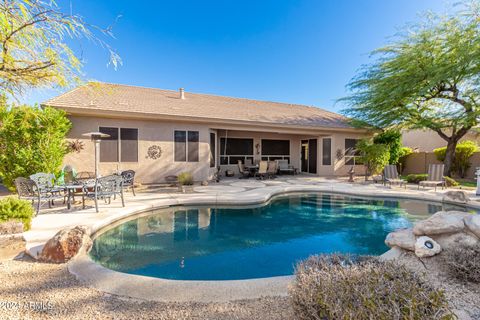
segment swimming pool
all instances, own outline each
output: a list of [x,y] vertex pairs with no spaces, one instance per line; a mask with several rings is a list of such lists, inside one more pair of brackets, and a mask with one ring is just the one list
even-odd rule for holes
[[[276,197],[264,206],[238,208],[196,207],[175,207],[153,211],[148,214],[120,224],[100,234],[94,241],[90,256],[94,261],[110,269],[131,274],[170,279],[187,280],[232,280],[291,275],[297,262],[313,254],[337,252],[378,255],[389,250],[384,243],[385,236],[395,229],[411,226],[413,221],[424,219],[443,208],[440,204],[415,200],[376,199],[320,193],[312,194],[293,194]],[[465,208],[449,206],[450,210],[465,210]]]

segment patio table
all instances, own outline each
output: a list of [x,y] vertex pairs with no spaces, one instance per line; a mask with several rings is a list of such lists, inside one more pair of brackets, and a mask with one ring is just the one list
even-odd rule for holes
[[250,176],[254,176],[255,174],[258,170],[259,166],[257,165],[251,165],[249,166],[243,166],[250,172]]
[[84,192],[82,191],[86,188],[94,188],[96,183],[92,182],[88,182],[84,183],[70,184],[64,186],[67,192],[67,209],[70,210],[71,208],[71,199],[73,194],[79,191]]

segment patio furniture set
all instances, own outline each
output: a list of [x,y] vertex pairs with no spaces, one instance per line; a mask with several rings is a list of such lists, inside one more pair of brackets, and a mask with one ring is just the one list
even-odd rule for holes
[[63,199],[63,203],[67,205],[67,209],[71,209],[72,200],[75,201],[75,196],[82,198],[82,207],[85,208],[85,200],[89,199],[94,201],[96,212],[99,212],[98,207],[98,200],[103,200],[110,205],[112,197],[115,201],[117,194],[122,202],[122,206],[125,206],[123,189],[131,188],[135,197],[134,181],[135,171],[131,170],[127,170],[120,173],[96,178],[93,172],[80,172],[76,173],[70,166],[66,166],[61,175],[57,180],[54,174],[48,173],[37,173],[32,175],[28,178],[22,177],[15,178],[15,184],[19,198],[31,201],[36,210],[37,215],[43,205],[47,204],[50,209],[56,200]]
[[286,173],[296,175],[298,170],[291,165],[289,165],[288,160],[262,161],[257,164],[253,164],[252,162],[247,160],[248,161],[244,164],[240,159],[237,163],[240,175],[240,178],[246,178],[255,177],[259,179],[270,179],[275,178],[277,174],[281,174]]
[[[418,182],[418,190],[422,185],[425,189],[426,186],[435,187],[435,192],[439,184],[442,188],[442,189],[446,188],[446,183],[445,179],[443,175],[444,169],[444,164],[430,164],[428,168],[428,175],[427,180]],[[384,168],[383,175],[383,180],[384,184],[404,186],[406,189],[407,181],[402,179],[401,179],[398,173],[396,165],[388,165]]]

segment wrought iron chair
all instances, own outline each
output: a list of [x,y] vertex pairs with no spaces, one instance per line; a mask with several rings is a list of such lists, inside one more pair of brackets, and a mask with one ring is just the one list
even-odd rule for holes
[[34,180],[21,177],[17,177],[14,181],[19,199],[24,199],[32,202],[32,205],[35,205],[35,201],[37,202],[35,207],[36,211],[36,214],[38,214],[42,205],[46,203],[51,207],[51,204],[54,199],[59,197],[53,193],[45,192],[41,192]]
[[122,171],[121,174],[120,174],[123,180],[123,188],[127,189],[130,187],[132,190],[133,195],[136,196],[134,187],[134,183],[135,171],[133,170],[124,170],[126,171]]
[[63,198],[65,204],[66,193],[64,188],[60,186],[55,186],[55,175],[50,173],[45,173],[42,172],[30,175],[30,179],[34,181],[40,193],[45,194],[52,197],[52,204],[54,204],[54,200],[58,198]]
[[88,198],[95,200],[95,206],[96,212],[99,212],[98,207],[98,199],[103,200],[107,203],[111,204],[111,198],[116,196],[117,194],[120,195],[123,207],[125,206],[123,192],[123,180],[122,176],[116,175],[111,175],[95,179],[95,184],[93,189],[84,187],[84,192],[82,198],[83,208],[85,208],[85,199]]

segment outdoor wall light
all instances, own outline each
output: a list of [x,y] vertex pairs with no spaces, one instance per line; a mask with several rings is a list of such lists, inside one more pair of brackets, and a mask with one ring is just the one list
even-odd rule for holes
[[429,249],[433,249],[434,246],[432,242],[427,240],[426,242],[425,240],[424,246]]

